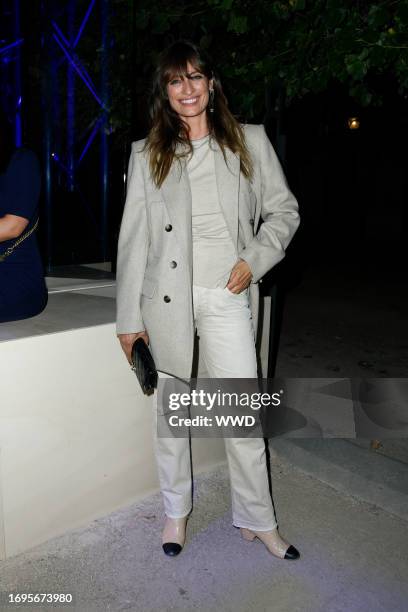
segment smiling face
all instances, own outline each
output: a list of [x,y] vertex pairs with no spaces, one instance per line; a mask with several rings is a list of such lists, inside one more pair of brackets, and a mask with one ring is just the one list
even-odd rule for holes
[[167,93],[170,106],[182,117],[186,119],[200,115],[205,112],[209,99],[209,91],[213,86],[213,79],[208,79],[204,74],[200,72],[188,61],[187,66],[186,74],[174,75],[167,84]]

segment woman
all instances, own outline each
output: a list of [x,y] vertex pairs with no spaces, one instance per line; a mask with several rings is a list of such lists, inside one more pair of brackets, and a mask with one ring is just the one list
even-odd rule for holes
[[0,110],[0,323],[13,321],[32,317],[43,311],[48,301],[48,294],[44,278],[43,269],[35,234],[38,216],[38,202],[40,191],[40,170],[38,160],[33,152],[24,148],[14,150],[11,126]]
[[[129,166],[127,195],[118,244],[117,281],[117,334],[129,362],[133,341],[141,336],[149,345],[160,376],[190,379],[193,359],[195,328],[200,339],[200,348],[210,378],[257,378],[255,343],[259,289],[257,284],[265,273],[284,257],[284,252],[299,224],[297,202],[289,190],[277,158],[262,125],[240,125],[230,112],[217,73],[195,45],[187,41],[178,41],[161,55],[154,77],[151,111],[152,126],[146,139],[133,143]],[[268,486],[264,439],[225,438],[231,483],[233,522],[247,541],[258,537],[276,557],[289,559],[299,558],[298,551],[282,539],[278,533]],[[156,431],[155,448],[166,516],[162,539],[164,553],[177,555],[184,545],[187,519],[191,511],[191,482],[189,440],[184,438],[159,438]],[[264,222],[256,234],[260,215]]]

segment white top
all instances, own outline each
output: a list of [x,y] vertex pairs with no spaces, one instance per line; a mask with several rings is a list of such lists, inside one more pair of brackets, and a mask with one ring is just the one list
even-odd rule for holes
[[193,155],[187,160],[187,166],[192,196],[192,228],[193,250],[193,284],[209,288],[226,287],[232,269],[238,259],[237,253],[227,226],[219,201],[215,171],[214,151],[210,146],[210,139],[208,134],[207,136],[191,141],[193,148]]

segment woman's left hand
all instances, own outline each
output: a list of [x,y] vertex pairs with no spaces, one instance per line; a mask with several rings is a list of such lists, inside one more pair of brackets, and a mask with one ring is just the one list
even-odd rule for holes
[[232,293],[238,294],[245,290],[249,285],[253,276],[250,267],[246,261],[240,259],[234,266],[231,272],[227,287]]

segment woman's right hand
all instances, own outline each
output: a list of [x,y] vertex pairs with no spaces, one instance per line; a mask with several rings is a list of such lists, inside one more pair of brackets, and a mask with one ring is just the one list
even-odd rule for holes
[[146,331],[130,334],[118,334],[117,338],[118,337],[122,348],[130,365],[132,364],[131,359],[131,353],[133,344],[137,338],[141,337],[148,346],[149,342],[149,337]]

